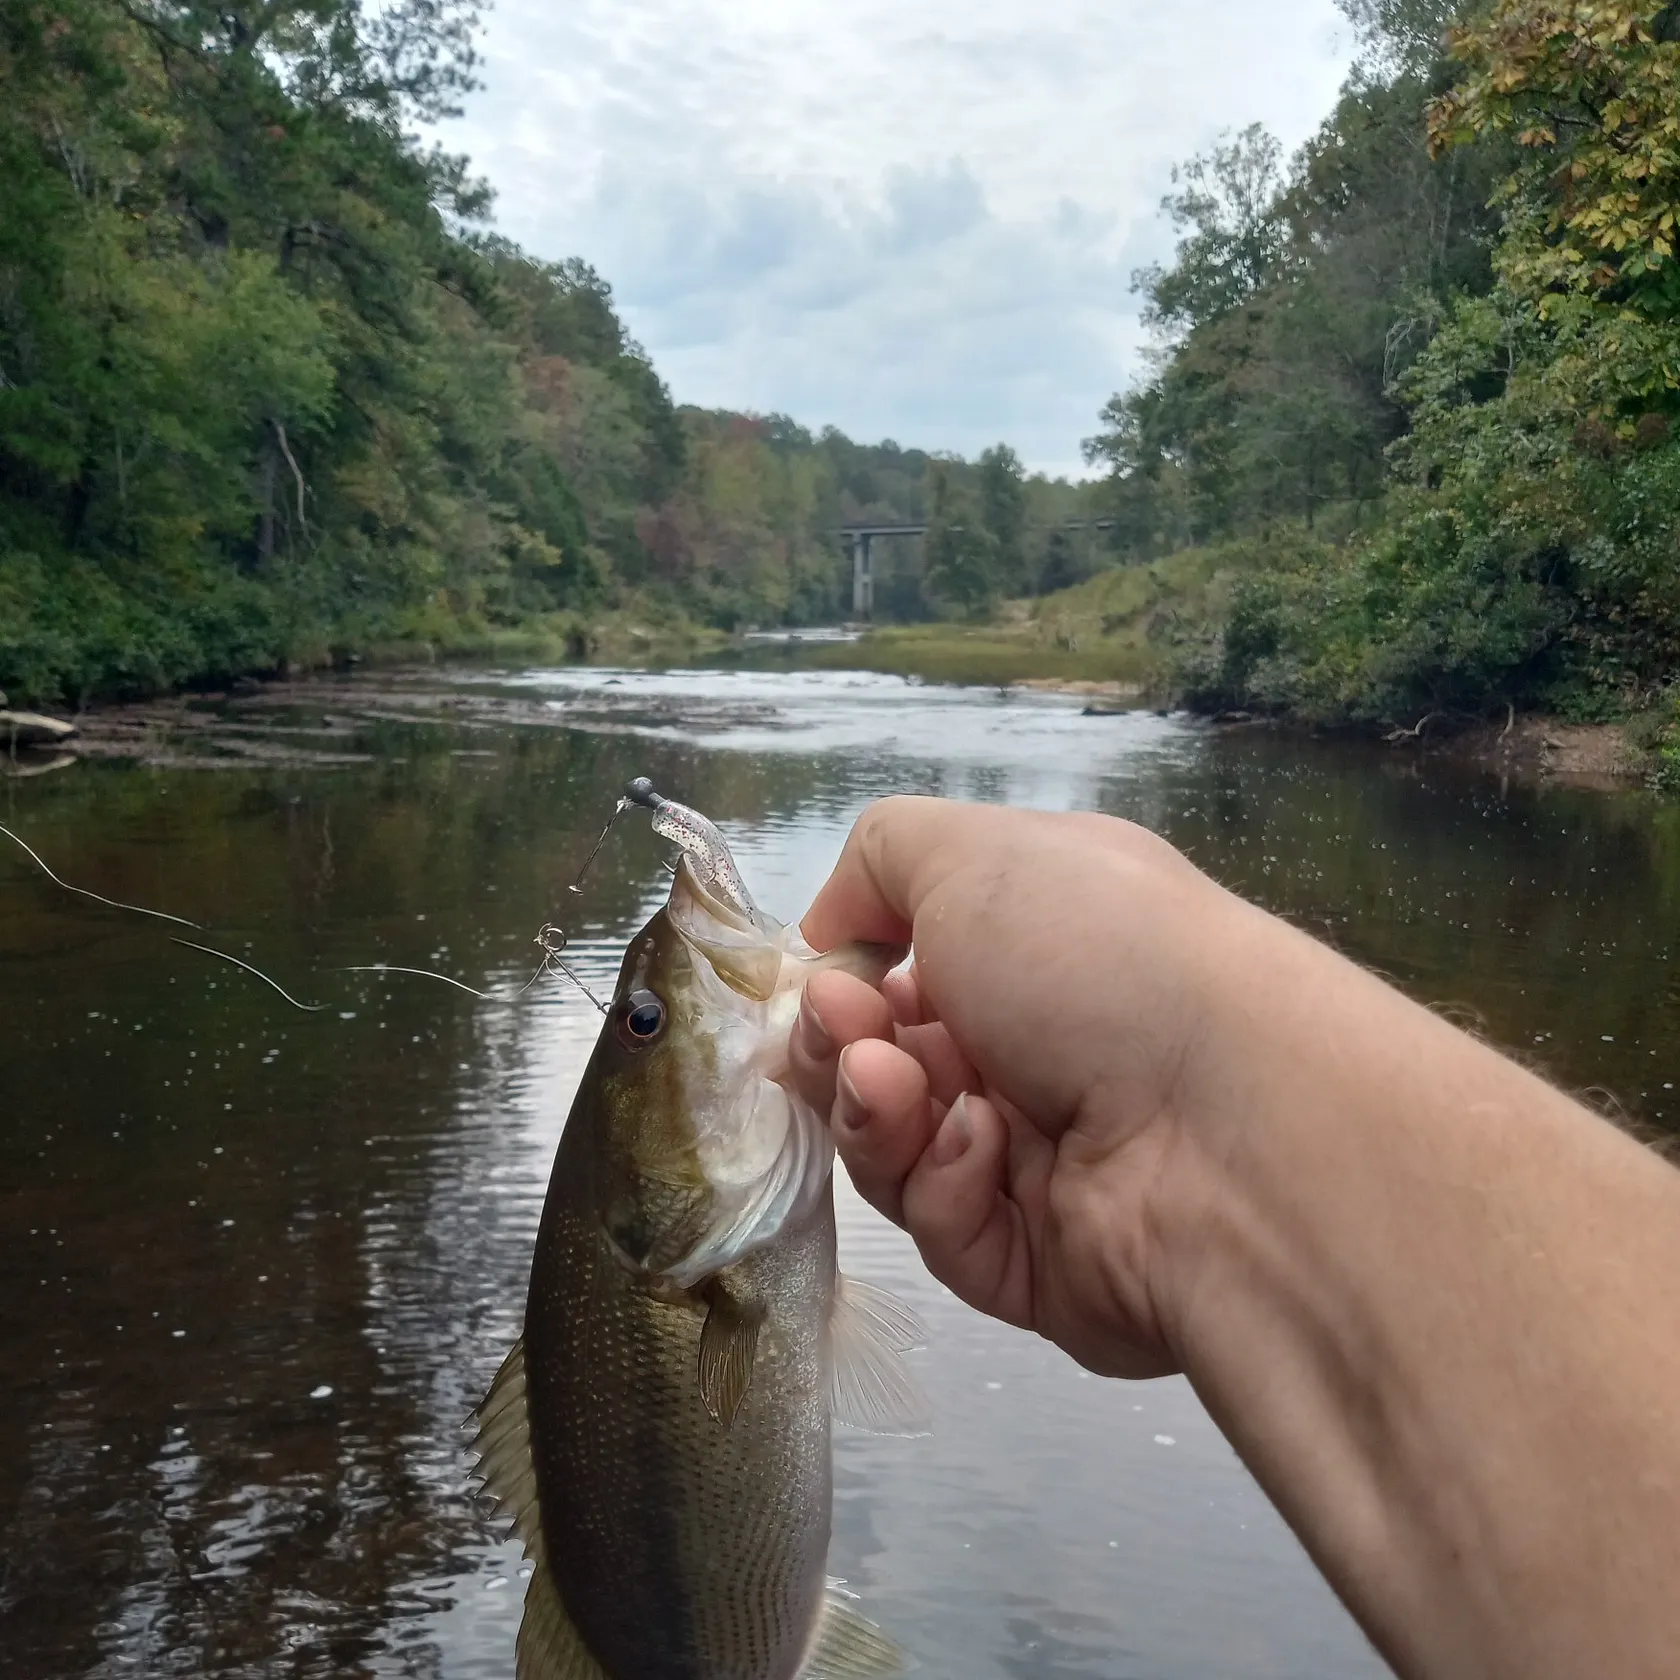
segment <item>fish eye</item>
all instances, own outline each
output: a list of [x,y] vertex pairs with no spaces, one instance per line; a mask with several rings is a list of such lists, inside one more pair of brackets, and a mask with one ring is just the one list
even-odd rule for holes
[[638,1049],[657,1039],[665,1027],[667,1012],[664,1003],[656,994],[647,990],[635,990],[619,1005],[617,1025],[619,1039],[627,1048]]

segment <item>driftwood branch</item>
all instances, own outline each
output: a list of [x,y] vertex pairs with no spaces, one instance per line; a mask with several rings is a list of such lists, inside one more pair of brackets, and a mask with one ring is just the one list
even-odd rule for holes
[[1410,741],[1421,741],[1429,724],[1444,717],[1446,713],[1435,711],[1425,715],[1411,728],[1397,728],[1385,735],[1385,741],[1390,744],[1397,744]]

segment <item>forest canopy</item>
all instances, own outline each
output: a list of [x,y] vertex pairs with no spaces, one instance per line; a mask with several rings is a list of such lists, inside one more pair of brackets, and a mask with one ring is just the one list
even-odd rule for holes
[[1123,547],[1137,559],[1215,542],[1244,557],[1220,619],[1179,638],[1178,682],[1200,704],[1252,706],[1325,721],[1393,721],[1532,705],[1603,716],[1660,701],[1680,668],[1680,281],[1674,252],[1680,192],[1680,5],[1652,0],[1342,0],[1364,48],[1334,112],[1291,161],[1260,128],[1245,130],[1179,170],[1165,208],[1179,231],[1174,261],[1136,277],[1158,337],[1150,375],[1112,400],[1087,452],[1104,467]]
[[[447,113],[473,84],[476,15],[466,0],[216,0],[8,0],[0,20],[0,566],[0,685],[17,697],[73,702],[319,662],[392,639],[467,640],[500,627],[544,622],[588,645],[590,626],[609,613],[721,626],[834,619],[850,601],[841,525],[923,519],[939,493],[977,533],[983,480],[1004,524],[955,598],[961,610],[1032,580],[1009,497],[1052,496],[1005,451],[1003,502],[992,470],[766,418],[681,410],[616,311],[608,284],[582,260],[540,261],[490,231],[488,190],[463,159],[421,146],[414,126]],[[891,607],[905,617],[942,608],[914,565],[883,551]]]

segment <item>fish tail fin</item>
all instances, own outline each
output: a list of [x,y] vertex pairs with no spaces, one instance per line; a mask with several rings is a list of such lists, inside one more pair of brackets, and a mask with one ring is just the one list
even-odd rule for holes
[[842,1275],[838,1275],[829,1320],[831,1413],[837,1420],[880,1434],[922,1434],[927,1432],[928,1401],[903,1354],[925,1344],[925,1331],[915,1312],[889,1292]]
[[800,1672],[799,1680],[864,1680],[906,1673],[909,1664],[904,1652],[878,1628],[860,1615],[837,1590],[831,1588],[826,1594],[823,1613],[810,1654]]
[[473,1446],[478,1455],[477,1473],[495,1502],[494,1514],[512,1514],[514,1530],[535,1565],[528,1583],[516,1648],[516,1680],[607,1680],[568,1616],[548,1566],[531,1451],[523,1341],[516,1341],[474,1415],[478,1426]]

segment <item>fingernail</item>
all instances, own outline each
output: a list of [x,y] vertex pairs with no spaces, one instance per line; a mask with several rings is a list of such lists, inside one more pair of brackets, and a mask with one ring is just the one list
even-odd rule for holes
[[860,1131],[869,1119],[869,1113],[842,1064],[837,1074],[836,1095],[833,1111],[833,1121],[836,1128],[848,1132]]
[[830,1059],[835,1054],[835,1042],[823,1023],[806,993],[801,1000],[798,1018],[798,1028],[802,1047],[812,1060],[820,1061]]
[[972,1123],[967,1109],[966,1093],[959,1095],[946,1114],[931,1144],[931,1155],[936,1166],[947,1166],[955,1162],[968,1148],[973,1140]]

